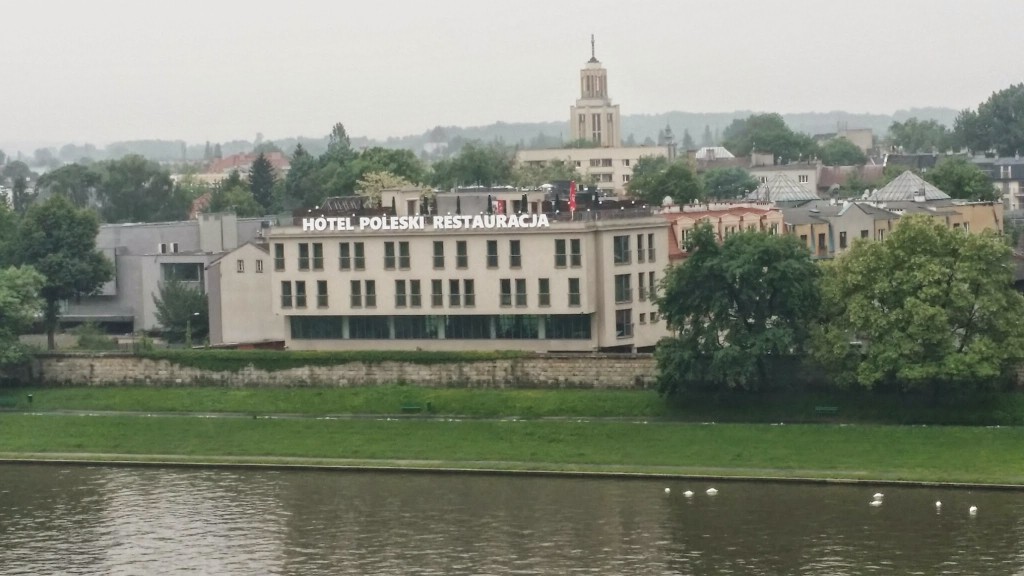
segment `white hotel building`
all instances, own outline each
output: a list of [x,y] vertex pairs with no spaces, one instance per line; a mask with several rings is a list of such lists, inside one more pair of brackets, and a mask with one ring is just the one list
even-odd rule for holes
[[385,191],[384,204],[396,206],[397,223],[424,223],[423,228],[383,229],[360,228],[360,217],[335,213],[333,226],[292,225],[271,229],[265,247],[243,246],[210,265],[211,345],[281,339],[289,349],[416,349],[433,350],[630,351],[651,349],[667,332],[652,297],[668,263],[669,226],[665,219],[645,211],[577,211],[572,221],[565,212],[542,215],[543,195],[491,191],[494,201],[501,204],[506,226],[515,218],[518,227],[492,227],[497,216],[464,219],[470,227],[452,228],[448,211],[453,205],[480,208],[483,193],[465,192],[438,195],[438,206],[450,227],[435,228],[433,214],[420,219],[419,191]]

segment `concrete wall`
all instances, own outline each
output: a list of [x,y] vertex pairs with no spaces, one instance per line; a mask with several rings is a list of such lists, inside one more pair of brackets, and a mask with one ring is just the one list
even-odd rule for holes
[[399,382],[428,387],[512,388],[593,388],[620,389],[652,387],[656,373],[655,359],[648,355],[541,355],[523,358],[431,365],[386,362],[378,364],[351,363],[333,366],[306,367],[270,372],[249,367],[236,372],[216,372],[181,366],[162,360],[151,360],[123,354],[95,355],[45,354],[37,357],[32,369],[32,376],[38,384],[46,386],[112,386],[127,385],[180,386],[203,385],[270,387],[323,386],[339,387],[394,384]]

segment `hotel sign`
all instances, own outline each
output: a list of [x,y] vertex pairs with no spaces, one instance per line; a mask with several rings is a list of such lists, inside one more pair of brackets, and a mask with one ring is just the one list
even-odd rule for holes
[[498,214],[488,215],[405,216],[343,217],[315,217],[302,219],[302,231],[326,231],[393,230],[397,231],[430,229],[441,230],[470,229],[497,229],[549,227],[548,217],[544,214]]

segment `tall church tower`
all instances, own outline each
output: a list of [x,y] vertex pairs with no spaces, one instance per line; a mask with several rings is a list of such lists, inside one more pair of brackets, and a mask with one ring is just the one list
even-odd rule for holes
[[570,131],[573,141],[584,140],[590,141],[602,147],[620,147],[620,118],[618,105],[613,105],[608,95],[607,82],[607,71],[595,57],[594,38],[592,34],[591,39],[592,54],[591,58],[580,72],[580,80],[581,96],[570,110]]

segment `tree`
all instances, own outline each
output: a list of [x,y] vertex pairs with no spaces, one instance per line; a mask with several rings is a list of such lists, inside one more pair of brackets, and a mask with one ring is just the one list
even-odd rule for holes
[[129,155],[120,159],[100,163],[96,169],[102,177],[96,191],[101,205],[100,213],[105,222],[151,222],[183,219],[186,215],[191,199],[186,196],[184,189],[175,186],[169,172],[158,164],[138,155]]
[[276,178],[273,167],[270,162],[261,151],[251,165],[248,176],[251,195],[263,210],[263,213],[270,213],[273,201],[272,191]]
[[535,187],[556,181],[568,181],[578,178],[575,167],[564,160],[557,159],[541,164],[520,164],[515,167],[512,177],[512,184],[521,187]]
[[681,143],[684,150],[691,150],[696,148],[695,143],[693,139],[688,130],[689,129],[684,129],[683,137]]
[[[661,160],[650,160],[647,166],[642,165],[649,157],[641,158],[634,170],[634,176],[631,180],[628,187],[630,195],[649,204],[661,205],[665,197],[671,197],[675,203],[681,204],[704,198],[704,192],[702,183],[687,160],[681,159],[670,163],[666,157]],[[640,173],[638,182],[636,173],[637,169]]]
[[917,117],[912,117],[903,122],[894,121],[889,128],[889,137],[892,144],[907,153],[936,152],[945,152],[950,149],[952,142],[952,134],[945,126],[934,120],[920,121]]
[[778,113],[752,115],[745,119],[736,119],[723,131],[724,147],[737,156],[748,156],[752,151],[773,153],[777,163],[784,164],[803,159],[808,159],[817,154],[817,147],[809,136],[793,132]]
[[701,145],[703,147],[710,147],[715,145],[715,141],[711,130],[710,125],[706,125],[702,136]]
[[28,189],[28,183],[24,177],[19,176],[14,179],[12,187],[12,194],[11,199],[13,210],[18,214],[24,214],[28,208],[34,201],[36,196],[36,191]]
[[287,210],[293,210],[297,208],[309,208],[319,205],[324,197],[321,193],[317,179],[318,171],[318,164],[317,159],[307,152],[302,145],[298,143],[292,156],[289,170],[285,178],[283,208]]
[[30,207],[21,222],[17,235],[13,240],[14,247],[13,254],[19,264],[32,266],[46,277],[46,281],[41,290],[41,295],[45,303],[43,319],[49,349],[54,349],[54,334],[59,323],[61,302],[95,293],[104,283],[113,279],[113,264],[95,248],[99,225],[95,214],[87,210],[75,208],[65,197],[55,196],[42,203]]
[[957,117],[954,127],[954,135],[957,143],[973,151],[995,150],[1000,156],[1013,156],[1024,151],[1024,82],[992,94],[990,98],[979,105],[977,111],[965,110]]
[[178,280],[172,279],[162,283],[159,290],[159,296],[154,295],[155,315],[165,339],[170,342],[183,342],[190,347],[193,339],[204,340],[209,334],[208,296],[198,288],[190,286]]
[[214,187],[210,194],[210,201],[206,210],[211,213],[222,212],[232,212],[241,217],[255,217],[265,214],[264,208],[256,201],[248,185],[242,181],[236,169],[223,181]]
[[363,179],[366,174],[377,172],[386,172],[412,183],[423,183],[427,169],[411,150],[401,149],[392,149],[380,147],[371,147],[361,152],[354,162],[353,171],[358,179]]
[[839,384],[857,384],[869,388],[882,385],[906,391],[966,389],[992,387],[1017,366],[1024,355],[1024,297],[1014,289],[1009,247],[993,234],[971,234],[947,228],[944,223],[925,216],[907,216],[885,242],[856,242],[848,253],[828,264],[824,274],[822,326],[814,353],[823,365],[830,368]]
[[862,150],[847,138],[839,137],[831,139],[820,147],[820,157],[823,164],[830,166],[859,166],[864,165],[867,161],[867,157]]
[[68,199],[78,208],[84,208],[89,207],[96,193],[101,180],[101,174],[95,170],[74,162],[40,176],[37,182],[37,190],[47,196],[60,195]]
[[709,223],[696,228],[686,246],[689,256],[683,263],[670,269],[665,277],[657,304],[673,335],[659,343],[655,354],[659,370],[658,383],[661,393],[670,396],[698,387],[761,390],[771,385],[789,360],[806,350],[812,323],[819,306],[818,267],[811,260],[806,246],[793,236],[781,236],[752,231],[745,231],[729,235],[720,246]]
[[989,177],[976,165],[964,157],[950,156],[941,159],[935,167],[924,174],[924,179],[931,183],[954,198],[977,201],[996,201],[997,192]]
[[2,166],[6,163],[6,159],[7,157],[3,150],[0,150],[0,166]]
[[708,197],[719,199],[741,198],[758,188],[759,181],[744,169],[739,167],[729,167],[709,170],[703,174],[704,189]]
[[412,186],[412,183],[396,175],[386,172],[369,172],[357,184],[357,194],[366,198],[370,201],[365,205],[376,207],[380,207],[382,202],[382,191],[386,189],[402,188]]
[[22,364],[28,359],[28,349],[20,344],[18,336],[28,329],[42,310],[42,302],[38,295],[46,279],[31,266],[11,267],[0,270],[0,369]]
[[505,185],[511,182],[515,163],[514,156],[509,149],[497,144],[483,145],[471,142],[464,145],[458,155],[446,161],[435,163],[431,181],[434,186],[441,188],[452,188],[457,186],[476,185],[488,186]]
[[18,178],[23,178],[27,181],[31,181],[37,175],[31,171],[27,164],[19,160],[15,160],[6,164],[0,172],[0,176],[12,182]]

